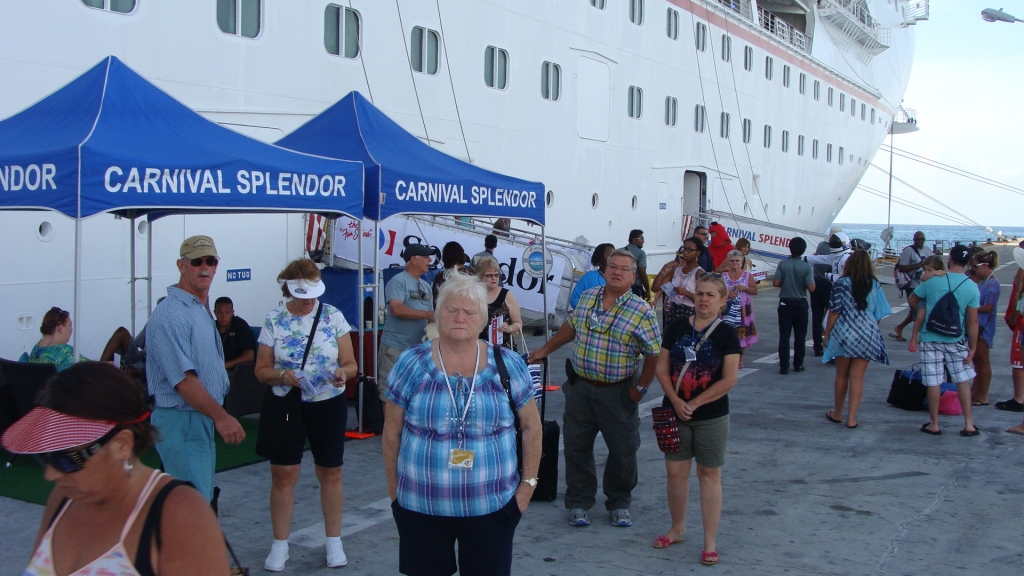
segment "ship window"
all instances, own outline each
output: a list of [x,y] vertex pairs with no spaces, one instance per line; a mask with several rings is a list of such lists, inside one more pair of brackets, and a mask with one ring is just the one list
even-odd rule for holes
[[853,97],[850,100],[850,115],[855,117],[856,113],[856,101]]
[[592,196],[591,200],[592,208],[596,209],[599,203],[599,195],[595,192]]
[[706,119],[706,110],[705,106],[701,105],[696,105],[695,109],[694,128],[695,132],[702,133],[705,131]]
[[876,111],[873,107],[870,111],[870,121],[873,126],[876,122]]
[[85,5],[92,8],[125,14],[132,12],[136,4],[136,0],[82,0]]
[[721,54],[721,59],[726,62],[731,62],[731,37],[723,33],[722,38]]
[[346,58],[355,58],[359,55],[360,33],[360,19],[358,14],[355,10],[328,3],[325,9],[324,32],[324,41],[326,50],[331,54],[342,56]]
[[827,93],[827,103],[829,107],[833,107],[834,103],[834,89],[831,87],[829,87]]
[[590,0],[590,5],[600,10],[604,10],[606,5],[606,0]]
[[829,143],[826,147],[826,160],[828,163],[832,163],[833,151],[833,145]]
[[635,195],[633,195],[631,201],[631,206],[633,210],[636,210],[638,203],[638,197]]
[[545,198],[545,202],[547,207],[551,207],[553,204],[554,198],[554,194],[552,190],[547,190]]
[[789,130],[782,130],[781,141],[781,151],[785,153],[789,150]]
[[772,127],[769,125],[765,125],[764,130],[764,137],[763,142],[764,148],[769,149],[771,148],[772,140]]
[[820,101],[821,85],[820,81],[816,80],[815,79],[813,90],[813,97],[815,101]]
[[818,158],[819,146],[819,141],[815,138],[812,143],[812,159],[816,159]]
[[790,84],[790,77],[791,69],[789,65],[784,65],[783,70],[783,86],[788,88]]
[[696,49],[701,52],[706,51],[707,37],[707,26],[701,22],[697,22],[695,26],[695,41]]
[[220,29],[227,34],[238,35],[249,38],[255,38],[259,34],[261,26],[261,0],[217,0],[217,19]]
[[631,22],[637,25],[643,25],[644,21],[644,9],[645,0],[630,0],[629,18]]
[[838,164],[843,166],[844,162],[844,149],[843,147],[839,147],[838,152]]
[[731,126],[731,118],[730,113],[722,112],[720,116],[720,137],[727,140],[730,136]]
[[744,49],[744,68],[747,72],[752,71],[753,63],[753,48],[747,45]]
[[752,121],[749,119],[743,119],[742,126],[742,136],[743,142],[749,144],[752,138]]
[[866,105],[863,103],[861,103],[860,111],[861,121],[866,120]]
[[492,88],[503,90],[507,87],[508,79],[508,70],[509,56],[506,50],[492,46],[488,46],[485,50],[485,63],[484,72],[486,85]]
[[642,109],[643,93],[641,88],[634,86],[630,86],[628,92],[628,115],[632,118],[640,118],[642,114]]
[[773,79],[773,71],[774,59],[770,56],[765,56],[765,78],[770,81]]
[[803,156],[805,148],[805,137],[799,134],[797,142],[797,152],[798,156]]
[[846,95],[844,93],[840,93],[839,104],[839,108],[840,112],[844,112],[845,110]]
[[414,71],[433,75],[437,73],[438,69],[438,56],[439,36],[438,32],[417,26],[412,29],[410,49],[410,58]]
[[665,124],[668,126],[676,126],[677,122],[677,115],[678,101],[675,97],[667,96],[665,102]]
[[675,40],[678,40],[679,30],[679,12],[671,8],[667,8],[666,31],[668,38]]
[[561,71],[559,65],[551,62],[544,62],[542,66],[541,91],[543,98],[548,100],[557,101],[560,96],[560,87]]
[[805,94],[806,86],[806,74],[800,72],[798,83],[798,90],[801,95]]

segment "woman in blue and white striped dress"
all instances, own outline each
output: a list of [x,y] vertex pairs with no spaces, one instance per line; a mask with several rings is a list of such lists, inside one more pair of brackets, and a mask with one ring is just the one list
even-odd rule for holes
[[841,277],[834,285],[830,301],[827,323],[823,336],[825,348],[823,362],[836,359],[836,375],[834,385],[835,408],[826,412],[826,418],[835,423],[841,423],[845,400],[849,395],[849,409],[846,421],[847,428],[857,428],[857,413],[863,392],[865,374],[869,360],[888,365],[888,356],[878,324],[880,319],[892,313],[874,273],[870,255],[865,250],[857,250],[848,259]]

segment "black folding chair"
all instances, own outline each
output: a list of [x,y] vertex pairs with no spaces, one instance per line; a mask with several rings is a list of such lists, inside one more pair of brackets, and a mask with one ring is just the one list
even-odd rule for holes
[[[56,368],[53,364],[16,362],[0,358],[0,373],[4,381],[7,394],[0,393],[0,402],[6,397],[13,401],[15,420],[23,416],[36,406],[39,394],[49,380],[56,375]],[[15,456],[5,465],[9,466],[14,462]]]

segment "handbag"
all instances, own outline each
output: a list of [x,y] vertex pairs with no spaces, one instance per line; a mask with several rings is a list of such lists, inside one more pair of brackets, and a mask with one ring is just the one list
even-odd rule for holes
[[920,369],[914,369],[920,364],[913,364],[909,370],[896,370],[887,399],[887,403],[904,410],[917,411],[923,410],[927,392],[922,382]]
[[[663,452],[678,452],[681,443],[678,425],[678,417],[672,405],[652,408],[653,427],[659,448]],[[693,348],[696,351],[700,350],[706,340],[722,321],[722,318],[716,318],[705,331]],[[675,391],[678,396],[682,380],[691,362],[686,360],[678,375],[675,384]]]
[[[270,458],[274,457],[272,445],[277,444],[270,441],[270,437],[277,436],[287,438],[293,438],[297,435],[301,435],[303,425],[301,417],[302,396],[299,387],[292,387],[284,397],[274,394],[272,386],[267,386],[265,393],[257,430],[257,441],[255,451],[261,457]],[[318,307],[306,345],[300,369],[304,370],[318,324],[322,313],[323,303],[321,302]]]
[[511,394],[511,382],[509,374],[503,358],[501,354],[501,345],[492,345],[495,362],[500,378],[503,387],[507,395],[512,412],[516,437],[517,471],[522,475],[522,436],[520,419]]

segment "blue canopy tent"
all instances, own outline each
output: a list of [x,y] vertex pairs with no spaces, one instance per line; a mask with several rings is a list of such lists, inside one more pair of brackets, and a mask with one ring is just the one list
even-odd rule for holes
[[[81,308],[81,219],[106,212],[128,217],[176,213],[301,212],[305,213],[344,214],[358,219],[362,214],[363,165],[359,162],[320,157],[263,143],[208,121],[137,74],[112,55],[65,86],[21,112],[0,122],[0,210],[55,210],[75,219],[75,323]],[[132,288],[134,301],[134,234],[132,252]]]
[[[337,158],[361,161],[366,166],[363,210],[365,217],[378,222],[391,216],[416,214],[513,218],[536,223],[542,227],[542,246],[546,244],[543,234],[545,219],[545,189],[543,184],[496,173],[455,158],[431,147],[393,121],[358,92],[354,91],[276,143],[293,150]],[[375,251],[374,271],[379,273],[379,262]],[[542,275],[547,275],[545,259]],[[547,325],[546,297],[544,314]]]

